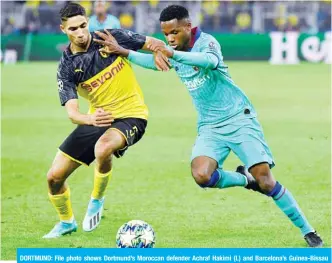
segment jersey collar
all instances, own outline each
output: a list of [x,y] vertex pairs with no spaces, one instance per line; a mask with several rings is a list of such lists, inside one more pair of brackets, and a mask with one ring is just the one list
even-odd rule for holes
[[189,45],[189,49],[190,51],[193,47],[195,43],[200,36],[201,34],[201,30],[197,27],[195,27],[191,29],[191,40]]

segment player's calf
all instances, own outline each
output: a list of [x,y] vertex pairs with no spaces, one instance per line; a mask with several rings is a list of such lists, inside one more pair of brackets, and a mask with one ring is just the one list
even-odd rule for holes
[[48,171],[47,176],[47,180],[49,191],[52,195],[59,194],[57,193],[63,192],[64,189],[63,189],[66,178],[58,171],[56,171],[56,170],[52,168]]
[[270,170],[269,165],[268,163],[260,163],[262,164],[258,164],[250,168],[250,174],[254,177],[256,181],[263,193],[267,194],[271,192],[273,189],[276,183],[276,181],[273,176]]
[[80,164],[72,160],[59,151],[56,155],[51,167],[49,170],[47,174],[47,181],[50,195],[55,195],[63,193],[64,193],[65,189],[64,185],[66,180],[74,170],[76,170],[80,165]]
[[238,166],[236,170],[236,172],[237,172],[244,175],[247,179],[247,185],[245,187],[246,189],[251,190],[264,194],[264,193],[253,176],[250,174],[244,166]]
[[76,231],[77,227],[72,208],[72,205],[70,199],[70,189],[65,185],[65,181],[72,172],[80,166],[80,164],[72,160],[60,152],[58,152],[56,156],[50,169],[47,174],[47,179],[49,188],[49,192],[48,196],[53,206],[58,214],[60,221],[44,238],[56,238]]
[[86,213],[82,224],[83,230],[88,232],[92,231],[98,227],[101,221],[102,216],[105,197],[105,193],[111,176],[112,161],[112,155],[114,151],[113,145],[110,141],[103,143],[101,142],[96,144],[95,148],[96,164],[94,175],[94,185],[93,189]]
[[259,185],[265,193],[265,194],[273,199],[276,204],[284,213],[295,226],[298,227],[304,237],[305,240],[310,247],[319,247],[323,246],[323,241],[310,224],[293,196],[290,191],[274,179],[270,171],[268,163],[263,163],[255,166],[250,169],[250,173],[254,176]]
[[92,231],[98,227],[101,221],[101,216],[102,216],[105,197],[105,193],[112,173],[112,155],[118,150],[125,147],[126,142],[124,138],[120,132],[116,130],[109,129],[100,137],[95,146],[95,150],[96,164],[94,175],[94,186],[85,216],[83,223],[83,231]]

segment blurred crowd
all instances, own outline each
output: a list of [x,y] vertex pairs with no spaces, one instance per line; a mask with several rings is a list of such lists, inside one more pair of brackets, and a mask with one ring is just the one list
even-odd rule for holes
[[[192,15],[194,24],[199,25],[205,32],[234,33],[263,33],[273,31],[297,31],[309,33],[323,32],[331,30],[331,1],[287,1],[283,2],[279,1],[268,2],[258,1],[236,1],[232,0],[222,1],[172,1],[172,3],[184,4],[189,10]],[[59,26],[59,10],[69,1],[45,0],[47,1],[35,0],[33,1],[6,1],[1,3],[1,34],[22,34],[31,33],[38,34],[61,33]],[[114,27],[120,27],[130,29],[142,33],[154,33],[159,31],[158,19],[160,11],[171,2],[153,0],[145,1],[135,1],[102,1],[104,5],[105,11],[109,15]],[[76,1],[85,7],[88,16],[92,16],[92,20],[98,13],[98,8],[94,1],[81,1]]]

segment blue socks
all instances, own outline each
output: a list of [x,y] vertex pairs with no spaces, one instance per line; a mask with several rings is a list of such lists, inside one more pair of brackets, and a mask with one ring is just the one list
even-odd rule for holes
[[314,231],[313,227],[311,226],[298,205],[296,201],[290,192],[280,184],[277,182],[275,186],[270,193],[266,195],[272,197],[276,204],[285,214],[292,221],[294,225],[300,229],[302,234],[305,235],[309,233]]
[[225,171],[221,169],[216,169],[212,174],[210,180],[207,184],[203,185],[200,185],[201,187],[218,188],[222,189],[225,188],[237,186],[241,186],[243,187],[247,185],[247,180],[245,176],[239,173],[235,172]]
[[[309,233],[314,231],[313,227],[309,223],[300,208],[296,201],[290,192],[277,181],[276,184],[270,193],[266,194],[268,196],[272,198],[276,204],[283,212],[292,222],[295,226],[299,228],[302,234],[305,235]],[[217,169],[212,173],[209,183],[200,186],[204,188],[206,187],[213,188],[217,188],[222,189],[236,186],[240,186],[245,187],[247,184],[247,180],[245,176],[239,173],[235,172],[224,171],[221,169]]]

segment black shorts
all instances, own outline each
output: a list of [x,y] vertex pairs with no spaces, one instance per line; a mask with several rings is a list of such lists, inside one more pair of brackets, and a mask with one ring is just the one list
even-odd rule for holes
[[76,129],[66,138],[59,148],[66,156],[79,163],[88,165],[93,162],[95,158],[94,149],[95,145],[100,137],[109,129],[116,129],[123,135],[126,140],[126,146],[113,154],[118,158],[123,156],[128,147],[134,144],[140,140],[145,132],[145,129],[147,125],[147,121],[143,119],[137,118],[125,118],[123,119],[115,119],[111,126],[107,127],[98,127],[87,125],[78,125]]

